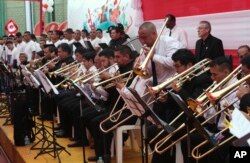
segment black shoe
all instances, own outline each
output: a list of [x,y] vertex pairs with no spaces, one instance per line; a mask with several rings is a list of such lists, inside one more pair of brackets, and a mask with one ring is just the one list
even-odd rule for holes
[[82,142],[79,140],[75,141],[74,143],[66,145],[69,147],[82,147],[83,143],[82,145]]
[[88,161],[92,162],[96,162],[98,159],[98,157],[96,156],[91,156],[93,157],[88,157]]

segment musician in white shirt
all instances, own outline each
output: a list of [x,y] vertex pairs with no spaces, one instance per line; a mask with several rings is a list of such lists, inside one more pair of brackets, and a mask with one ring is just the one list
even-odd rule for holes
[[170,36],[170,37],[174,38],[182,43],[183,47],[183,48],[187,48],[188,44],[188,38],[187,34],[185,30],[181,28],[176,25],[176,19],[174,15],[170,14],[169,13],[166,17],[166,19],[168,19],[167,23],[166,21],[166,25],[167,29],[164,31],[164,35]]
[[[181,43],[175,39],[172,38],[168,36],[160,36],[160,38],[156,46],[150,59],[152,59],[155,63],[156,74],[158,83],[162,83],[164,81],[168,78],[173,76],[175,74],[175,70],[173,64],[173,62],[171,58],[173,53],[182,47]],[[153,45],[157,37],[157,33],[156,28],[154,24],[150,22],[144,22],[140,27],[138,33],[140,42],[142,43],[144,52],[143,52],[145,57],[147,56],[150,49]],[[147,66],[147,70],[152,80],[152,66],[150,62]]]

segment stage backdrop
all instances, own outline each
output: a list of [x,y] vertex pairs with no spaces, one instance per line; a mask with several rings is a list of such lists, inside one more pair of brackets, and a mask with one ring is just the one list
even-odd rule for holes
[[70,0],[68,4],[68,27],[70,27],[74,29],[87,29],[89,32],[91,28],[100,28],[103,30],[107,30],[107,28],[111,25],[116,25],[117,23],[121,23],[124,25],[126,33],[127,32],[133,36],[137,34],[137,28],[134,26],[139,23],[137,19],[135,18],[137,17],[139,12],[136,10],[132,8],[131,3],[132,0]]

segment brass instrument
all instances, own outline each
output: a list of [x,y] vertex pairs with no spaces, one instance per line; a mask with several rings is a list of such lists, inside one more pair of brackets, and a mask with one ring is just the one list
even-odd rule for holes
[[[181,125],[175,130],[156,143],[155,147],[155,151],[160,154],[161,154],[170,149],[177,143],[181,141],[187,137],[189,133],[190,134],[191,134],[196,131],[196,128],[193,129],[186,134],[182,136],[178,139],[173,141],[171,144],[166,147],[162,149],[161,148],[166,142],[170,140],[173,135],[174,135],[179,131],[185,128],[185,124],[184,123]],[[207,119],[203,122],[202,121],[201,126],[203,126],[208,122],[217,116],[221,113],[225,111],[225,110],[229,108],[229,106],[222,109],[217,112],[212,116]],[[196,118],[200,117],[202,115],[211,108],[209,107],[207,108],[197,115],[194,117]],[[239,100],[237,100],[230,104],[230,106],[236,102]]]
[[[116,101],[116,102],[113,107],[108,117],[101,122],[99,126],[102,131],[102,132],[107,133],[113,130],[119,126],[121,124],[129,119],[134,116],[132,113],[124,119],[119,122],[120,123],[116,123],[117,121],[119,120],[122,113],[126,109],[126,104],[124,104],[122,108],[115,112],[115,109],[118,103],[121,98],[121,96],[119,96]],[[112,127],[108,129],[104,129],[103,125],[108,121],[109,119],[111,122],[116,124]],[[133,74],[133,71],[132,70],[127,72],[129,75],[130,76],[126,79],[131,79]],[[127,80],[125,84],[126,86],[129,80]],[[121,75],[123,75],[122,73]]]
[[[250,74],[249,74],[238,81],[226,87],[225,88],[215,92],[209,93],[207,95],[210,100],[215,101],[221,100],[221,99],[226,97],[232,93],[238,86],[247,80],[249,80],[250,78]],[[164,138],[160,140],[160,141],[156,143],[155,148],[156,152],[160,154],[168,150],[178,142],[186,138],[188,134],[186,134],[181,137],[173,142],[168,146],[166,148],[162,149],[161,148],[173,135],[185,127],[185,126],[183,123],[181,126],[177,128],[174,132],[168,135]],[[232,136],[220,143],[215,145],[215,146],[204,154],[197,156],[194,154],[197,149],[210,141],[207,140],[199,145],[193,149],[193,157],[197,159],[199,159],[206,156],[206,155],[210,153],[216,149],[220,146],[231,140],[233,138]],[[227,111],[225,110],[231,107],[234,103],[238,101],[238,99],[234,101],[230,104],[230,105],[218,111],[212,116],[207,119],[203,122],[201,124],[202,126],[212,119],[214,118],[222,112]],[[207,107],[207,108],[194,117],[196,117],[196,118],[202,115],[212,107]],[[193,133],[196,129],[195,128],[191,130],[189,134]],[[225,132],[226,129],[225,129],[221,131],[221,133]]]
[[61,81],[61,82],[54,86],[56,87],[56,88],[63,84],[64,83],[69,80],[78,73],[79,73],[80,69],[79,69],[70,75],[65,77],[65,79]]
[[[208,70],[208,65],[211,61],[208,59],[204,59],[190,68],[184,72],[169,79],[165,82],[159,85],[154,87],[149,87],[155,89],[162,89],[172,83],[174,80],[182,78],[178,85],[180,86],[188,79],[190,79],[195,76],[198,76]],[[100,127],[103,132],[106,133],[110,132],[122,123],[133,116],[133,114],[130,115],[120,122],[108,129],[104,129],[103,125],[106,121],[110,120],[113,122],[119,121],[118,120],[118,118],[113,119],[115,118],[113,117],[120,117],[121,112],[126,109],[126,106],[122,106],[124,107],[118,111],[114,113],[111,113],[109,117],[104,120],[100,123]],[[152,101],[147,103],[147,105],[150,105],[156,101],[154,100]],[[157,97],[157,99],[161,98],[162,97]],[[198,72],[196,71],[200,69],[200,71]],[[186,77],[189,75],[191,77]],[[173,120],[172,124],[174,122]],[[182,112],[181,114],[183,114]],[[118,114],[119,116],[117,116]],[[175,120],[176,122],[176,119]]]
[[81,63],[77,63],[77,61],[75,61],[71,63],[62,67],[61,68],[56,70],[52,72],[50,72],[47,74],[51,77],[50,78],[53,76],[57,76],[70,70],[73,68],[76,68],[81,65]]
[[[181,87],[185,81],[190,80],[194,77],[197,76],[198,76],[205,72],[209,70],[208,64],[212,61],[211,60],[206,58],[199,62],[194,65],[183,72],[171,78],[169,78],[164,82],[158,85],[153,87],[149,87],[150,90],[154,91],[158,91],[163,89],[170,85],[173,81],[177,80],[177,87]],[[198,71],[199,70],[201,71]]]
[[149,76],[148,72],[146,70],[148,64],[153,55],[154,50],[158,42],[159,41],[163,31],[165,29],[167,21],[168,21],[168,18],[167,18],[164,23],[158,35],[158,36],[155,41],[151,48],[142,64],[138,67],[136,68],[134,68],[134,73],[144,78],[148,78]]
[[[47,66],[49,64],[53,62],[56,62],[57,63],[59,61],[59,57],[58,56],[54,58],[40,67],[34,70],[36,71],[40,70]],[[57,60],[58,60],[58,61],[57,61]]]
[[86,79],[83,80],[82,83],[86,83],[95,77],[101,74],[106,71],[115,66],[117,66],[117,63],[114,63],[114,64],[105,69],[102,70],[95,74],[94,74]]
[[[93,83],[93,87],[96,88],[100,86],[106,85],[103,87],[106,88],[106,89],[114,86],[115,86],[115,83],[110,83],[115,80],[123,77],[130,74],[132,71],[133,70],[126,72],[122,74],[120,74],[116,76],[114,76],[114,77],[98,83],[96,82],[97,83]],[[128,78],[124,78],[121,80],[126,82],[126,81],[130,79]],[[132,78],[131,75],[130,78]]]
[[34,69],[38,67],[39,67],[39,66],[44,58],[46,57],[44,56],[41,58],[40,58],[33,60],[33,64],[30,63],[24,66],[28,69]]
[[219,83],[215,83],[215,82],[208,88],[204,91],[204,93],[200,95],[200,96],[195,99],[197,100],[189,99],[188,98],[187,102],[193,111],[198,112],[199,112],[206,107],[206,106],[209,102],[208,98],[207,97],[206,93],[210,92],[211,93],[215,91],[219,88],[226,84],[231,78],[233,78],[237,77],[238,74],[241,73],[241,65],[238,66],[238,67],[233,70],[230,74]]

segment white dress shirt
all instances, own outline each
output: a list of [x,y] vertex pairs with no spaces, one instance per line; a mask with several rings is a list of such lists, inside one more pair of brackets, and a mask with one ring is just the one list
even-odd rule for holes
[[29,62],[32,58],[33,52],[36,52],[36,46],[35,42],[31,40],[32,41],[27,42],[24,49],[25,54],[27,54],[28,60]]
[[[163,82],[170,77],[172,77],[175,73],[175,69],[173,65],[172,54],[182,47],[181,43],[175,39],[172,38],[168,36],[160,36],[160,39],[156,46],[155,51],[153,58],[154,64],[155,62],[156,73],[158,84]],[[152,76],[152,68],[151,63],[150,61],[147,67],[149,74]],[[151,77],[151,82],[153,78]]]
[[[179,41],[182,43],[183,48],[187,48],[188,44],[188,38],[187,34],[185,30],[179,27],[178,28],[175,24],[175,27],[171,30],[168,28],[167,27],[163,33],[163,35],[169,36],[178,40]],[[171,36],[170,35],[170,30],[171,32]]]

